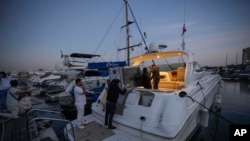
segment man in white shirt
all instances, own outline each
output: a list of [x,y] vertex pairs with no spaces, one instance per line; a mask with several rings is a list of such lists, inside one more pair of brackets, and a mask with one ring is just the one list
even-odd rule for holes
[[7,109],[11,112],[11,116],[14,118],[18,118],[18,116],[21,112],[22,109],[21,108],[19,104],[20,97],[22,97],[26,95],[27,94],[31,93],[33,91],[39,89],[37,88],[31,88],[27,90],[23,90],[17,89],[18,83],[18,81],[16,80],[12,80],[10,81],[11,87],[8,91],[7,96]]
[[0,72],[0,90],[6,90],[10,88],[11,86],[10,85],[11,77],[8,77],[5,72]]
[[84,128],[83,124],[84,118],[83,120],[84,114],[84,110],[86,102],[86,95],[85,97],[86,90],[84,85],[82,81],[79,78],[75,80],[76,86],[75,85],[74,90],[75,104],[77,111],[77,127],[82,129]]

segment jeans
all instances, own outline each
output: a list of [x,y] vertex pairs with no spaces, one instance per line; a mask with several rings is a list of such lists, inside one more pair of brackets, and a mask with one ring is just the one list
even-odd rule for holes
[[108,102],[107,101],[106,106],[105,121],[105,125],[108,125],[110,128],[112,125],[113,118],[116,110],[116,103],[112,103]]

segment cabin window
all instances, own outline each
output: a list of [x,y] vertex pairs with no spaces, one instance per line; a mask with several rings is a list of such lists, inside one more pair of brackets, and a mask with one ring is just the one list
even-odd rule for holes
[[196,62],[194,62],[193,65],[194,71],[199,72],[203,71],[202,70],[198,63]]
[[140,97],[138,105],[141,105],[145,107],[150,107],[154,98],[154,94],[151,93],[146,91],[140,91]]

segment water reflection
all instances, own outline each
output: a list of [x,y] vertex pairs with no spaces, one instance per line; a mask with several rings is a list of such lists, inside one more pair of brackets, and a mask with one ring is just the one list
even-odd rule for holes
[[247,95],[250,95],[250,82],[248,81],[241,81],[240,86],[240,92]]
[[250,81],[224,81],[222,84],[222,88],[220,88],[220,93],[222,96],[222,100],[221,104],[214,104],[211,110],[215,112],[224,118],[228,120],[228,121],[225,120],[221,118],[215,114],[211,112],[210,113],[209,125],[205,129],[204,127],[200,127],[198,131],[196,133],[191,139],[191,141],[228,141],[229,139],[229,128],[230,122],[236,124],[250,124]]

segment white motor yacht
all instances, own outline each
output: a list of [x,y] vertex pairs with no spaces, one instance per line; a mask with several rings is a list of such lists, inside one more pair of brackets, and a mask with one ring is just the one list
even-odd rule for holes
[[[113,125],[117,127],[117,128],[113,130],[104,128],[105,110],[105,106],[107,93],[105,89],[103,91],[96,102],[92,104],[92,114],[85,116],[85,119],[88,123],[84,129],[80,129],[74,128],[74,136],[69,134],[70,139],[78,141],[82,138],[88,139],[96,137],[98,135],[100,140],[106,141],[123,140],[130,140],[159,141],[174,140],[179,141],[188,139],[201,124],[205,126],[208,124],[209,114],[209,109],[213,103],[215,97],[219,92],[219,84],[221,77],[215,73],[203,71],[197,62],[193,61],[191,52],[185,51],[156,52],[142,55],[132,58],[133,66],[128,67],[110,68],[112,69],[110,77],[119,78],[121,81],[121,86],[124,85],[128,87],[128,91],[124,96],[120,94],[117,105],[116,113],[113,120]],[[142,68],[151,66],[152,63],[159,67],[161,79],[160,80],[158,89],[146,89],[140,86],[140,80],[137,80]],[[71,127],[67,126],[64,131],[72,131]],[[103,134],[96,133],[99,129]],[[91,127],[96,125],[96,128]]]

